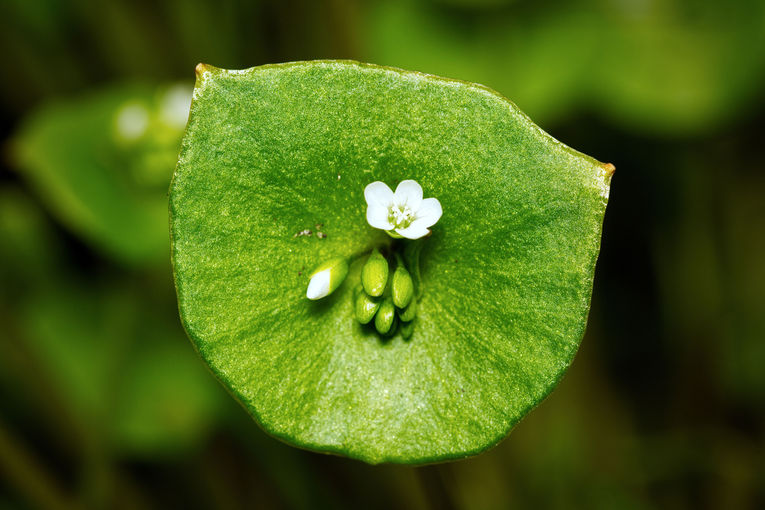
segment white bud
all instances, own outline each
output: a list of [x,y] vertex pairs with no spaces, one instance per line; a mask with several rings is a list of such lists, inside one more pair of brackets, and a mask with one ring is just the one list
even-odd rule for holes
[[347,275],[348,271],[348,264],[346,260],[342,258],[335,258],[326,262],[314,270],[310,278],[306,294],[307,298],[311,300],[318,300],[332,293],[343,281]]
[[325,297],[329,294],[330,284],[330,269],[326,269],[313,275],[310,280],[307,290],[307,294],[308,299],[315,300]]

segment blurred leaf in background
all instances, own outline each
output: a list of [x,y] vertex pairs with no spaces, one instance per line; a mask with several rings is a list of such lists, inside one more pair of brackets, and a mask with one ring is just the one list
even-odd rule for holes
[[167,204],[166,191],[174,167],[191,98],[191,87],[181,84],[168,86],[117,86],[77,99],[59,102],[42,108],[30,117],[13,143],[14,156],[20,169],[62,222],[111,256],[130,263],[164,263],[169,256],[167,226]]
[[[101,277],[90,281],[66,275],[66,270],[56,270],[51,258],[62,248],[46,228],[39,211],[20,192],[3,191],[0,202],[0,233],[18,249],[7,253],[24,257],[2,259],[4,306],[0,309],[9,334],[0,345],[5,375],[12,374],[24,388],[38,388],[31,401],[46,423],[53,425],[68,420],[81,432],[76,439],[90,440],[95,438],[108,444],[108,449],[123,454],[157,454],[177,451],[197,443],[218,419],[225,394],[199,362],[184,336],[175,314],[169,282],[119,277]],[[11,363],[20,355],[28,365]]]
[[89,437],[104,434],[110,450],[120,454],[140,454],[154,456],[177,452],[197,443],[217,420],[221,390],[197,360],[195,353],[190,350],[180,328],[158,311],[173,312],[140,296],[140,289],[114,282],[105,288],[61,285],[39,294],[22,309],[21,337],[37,367],[30,375],[46,374],[50,383],[73,416],[82,420],[83,433]]
[[705,132],[735,117],[761,91],[765,76],[765,4],[757,0],[723,3],[707,0],[697,2],[665,1],[627,1],[583,0],[540,4],[518,1],[396,0],[369,2],[364,19],[366,58],[374,62],[480,82],[503,92],[541,125],[554,123],[576,111],[591,108],[620,125],[643,132],[676,135]]

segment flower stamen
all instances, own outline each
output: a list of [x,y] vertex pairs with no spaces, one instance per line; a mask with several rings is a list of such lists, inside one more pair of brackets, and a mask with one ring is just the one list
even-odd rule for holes
[[414,220],[415,219],[414,214],[408,205],[394,205],[396,204],[390,206],[389,211],[389,222],[394,225],[395,228],[401,228],[401,229],[409,227]]

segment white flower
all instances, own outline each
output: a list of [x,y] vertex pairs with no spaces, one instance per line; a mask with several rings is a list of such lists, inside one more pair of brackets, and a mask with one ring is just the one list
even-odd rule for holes
[[121,107],[116,114],[116,127],[117,134],[121,140],[128,141],[134,141],[142,137],[149,127],[150,114],[147,108],[142,104],[138,102],[131,102]]
[[165,94],[162,100],[160,110],[160,119],[167,125],[180,130],[184,129],[187,123],[189,115],[192,96],[192,86],[184,84],[177,84],[170,88]]
[[384,230],[394,237],[402,237],[410,239],[418,239],[426,235],[430,232],[429,228],[439,220],[442,214],[442,208],[440,202],[435,198],[423,199],[423,192],[421,187],[415,180],[403,180],[397,187],[395,193],[383,182],[377,181],[367,185],[364,191],[365,198],[368,205],[366,216],[368,222],[372,227]]

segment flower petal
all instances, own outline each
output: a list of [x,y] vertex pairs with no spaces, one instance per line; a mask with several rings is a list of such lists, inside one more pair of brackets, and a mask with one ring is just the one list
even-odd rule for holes
[[429,198],[422,201],[422,203],[418,210],[415,211],[416,218],[412,225],[419,224],[427,228],[435,224],[439,220],[442,215],[442,207],[437,198]]
[[430,231],[427,227],[423,227],[421,223],[413,222],[410,226],[404,229],[396,229],[395,232],[401,236],[412,240],[421,238],[429,233]]
[[412,211],[416,211],[421,205],[423,197],[423,191],[421,186],[414,180],[404,180],[399,183],[395,192],[395,203],[398,205],[408,205]]
[[377,204],[370,204],[367,209],[366,216],[368,222],[372,227],[384,230],[390,230],[395,227],[389,221],[389,211],[388,207]]
[[387,209],[389,205],[393,203],[394,195],[391,189],[384,183],[380,181],[375,181],[366,186],[364,192],[365,200],[369,206],[376,205],[381,206]]

